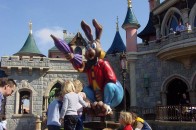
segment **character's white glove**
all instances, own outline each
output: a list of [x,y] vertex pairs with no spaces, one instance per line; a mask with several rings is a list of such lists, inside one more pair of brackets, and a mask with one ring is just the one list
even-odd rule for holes
[[136,128],[134,129],[136,130],[140,130],[142,129]]
[[113,111],[112,110],[110,106],[108,104],[107,106],[106,113],[109,114]]

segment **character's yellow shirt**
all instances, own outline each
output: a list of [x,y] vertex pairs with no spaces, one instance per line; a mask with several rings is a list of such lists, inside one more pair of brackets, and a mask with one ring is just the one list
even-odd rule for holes
[[91,69],[92,70],[91,73],[93,86],[93,90],[99,90],[100,89],[96,80],[95,80],[94,67],[93,65]]

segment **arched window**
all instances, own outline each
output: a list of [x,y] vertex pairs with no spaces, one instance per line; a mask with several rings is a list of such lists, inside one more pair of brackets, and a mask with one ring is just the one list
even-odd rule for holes
[[188,88],[188,87],[185,82],[184,82],[180,79],[176,78],[174,79],[168,83],[167,90],[168,94],[167,92],[167,105],[179,105],[181,96],[184,92],[187,96],[188,100],[190,100],[189,97],[189,93],[187,92]]
[[171,30],[175,31],[178,24],[178,20],[180,19],[182,23],[182,19],[181,19],[179,14],[174,12],[172,16],[171,14],[171,16],[168,20],[166,25],[165,26],[165,35],[168,35],[170,33],[170,29],[173,29]]
[[18,114],[29,114],[30,110],[30,92],[26,91],[21,91],[20,94],[20,98],[19,102],[20,100],[19,104],[20,106],[19,105],[19,110]]
[[174,31],[175,30],[178,24],[178,19],[174,16],[172,16],[169,24],[169,28],[171,29],[171,27]]
[[60,83],[56,83],[52,88],[50,92],[49,93],[49,97],[48,102],[49,104],[54,100],[56,91],[61,90],[62,85]]
[[161,26],[161,33],[163,36],[167,36],[170,32],[171,27],[173,30],[174,31],[175,31],[178,24],[178,20],[182,20],[183,22],[182,21],[182,25],[184,22],[182,18],[182,15],[180,10],[175,7],[171,7],[166,13],[162,21]]
[[30,89],[24,88],[25,89],[20,89],[16,94],[16,99],[17,97],[16,101],[15,114],[32,114],[32,91]]
[[81,48],[77,46],[74,51],[77,55],[78,54],[82,55],[82,49]]

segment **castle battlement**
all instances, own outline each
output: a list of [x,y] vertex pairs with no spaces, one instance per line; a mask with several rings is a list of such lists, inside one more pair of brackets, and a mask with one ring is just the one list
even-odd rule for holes
[[40,57],[34,56],[32,58],[28,56],[21,56],[23,57],[15,56],[2,56],[1,59],[1,67],[5,68],[6,67],[10,67],[10,68],[14,67],[15,68],[19,67],[26,68],[30,67],[35,68],[48,68],[49,66],[49,62],[50,62],[49,58],[44,57]]

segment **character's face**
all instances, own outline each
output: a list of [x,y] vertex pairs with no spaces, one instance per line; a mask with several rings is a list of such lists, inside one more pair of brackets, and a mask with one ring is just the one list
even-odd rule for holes
[[100,43],[98,41],[94,40],[95,41],[89,42],[89,43],[86,47],[85,58],[88,60],[92,60],[96,58],[97,57],[99,57],[101,50]]
[[92,32],[90,26],[83,21],[81,22],[81,26],[89,42],[87,46],[86,44],[86,48],[85,57],[87,60],[92,60],[96,58],[100,58],[100,56],[102,56],[102,59],[105,55],[103,54],[101,55],[101,54],[103,51],[101,47],[100,39],[102,31],[102,27],[94,18],[93,21],[93,25],[95,28],[96,37],[94,41],[93,38]]

